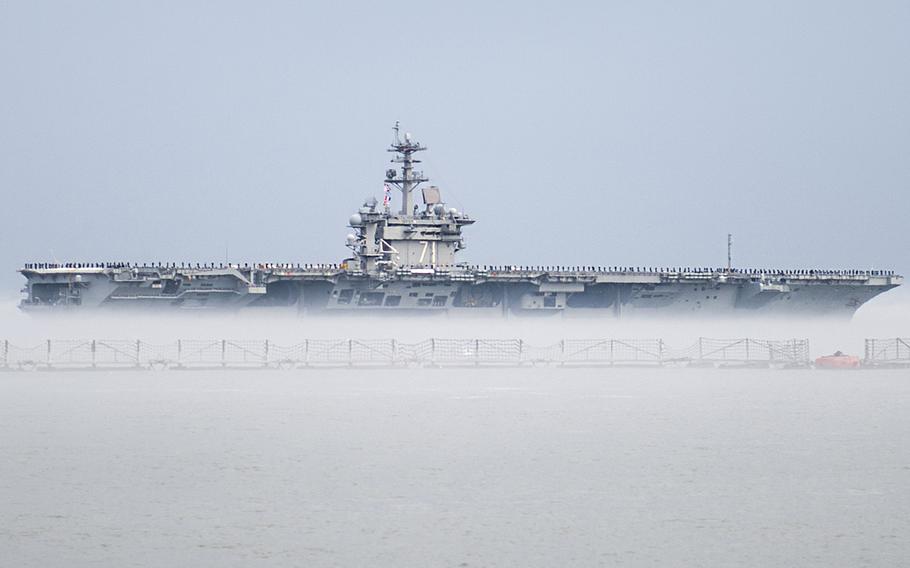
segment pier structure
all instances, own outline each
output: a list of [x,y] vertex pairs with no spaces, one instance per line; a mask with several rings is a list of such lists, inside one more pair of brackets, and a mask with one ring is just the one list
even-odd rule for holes
[[663,339],[566,339],[547,344],[534,344],[521,339],[483,338],[431,338],[415,342],[404,342],[393,339],[305,339],[292,343],[277,343],[269,340],[183,339],[160,343],[137,340],[47,340],[27,347],[7,340],[0,342],[0,370],[15,371],[42,370],[143,369],[266,369],[370,367],[553,366],[569,367],[578,366],[603,367],[632,366],[661,367],[665,366],[776,367],[807,367],[810,361],[808,340],[720,339],[701,338],[683,349],[671,348]]

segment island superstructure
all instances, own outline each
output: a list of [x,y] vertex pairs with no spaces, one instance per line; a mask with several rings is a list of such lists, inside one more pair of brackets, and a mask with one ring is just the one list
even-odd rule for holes
[[[462,230],[475,220],[444,203],[441,190],[419,171],[416,154],[427,149],[406,134],[402,136],[396,123],[391,148],[393,166],[385,172],[383,201],[370,198],[350,217],[346,244],[353,255],[339,263],[142,263],[120,262],[90,263],[29,263],[19,270],[27,281],[20,307],[28,311],[111,309],[183,310],[281,308],[308,315],[348,312],[517,315],[555,314],[620,318],[648,316],[717,315],[812,315],[851,316],[865,301],[902,283],[904,278],[887,270],[758,269],[690,267],[548,266],[479,266],[456,261],[459,251],[465,248]],[[393,211],[390,192],[400,191],[400,208]]]

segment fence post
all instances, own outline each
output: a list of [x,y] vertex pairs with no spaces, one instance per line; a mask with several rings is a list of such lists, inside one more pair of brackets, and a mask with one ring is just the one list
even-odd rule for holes
[[390,340],[390,349],[391,347],[390,356],[390,362],[393,367],[397,364],[399,357],[398,358],[397,345],[396,341],[394,338]]
[[750,361],[750,342],[749,338],[746,338],[745,342],[746,362]]
[[47,366],[50,367],[51,365],[51,341],[49,338],[47,341],[47,351],[46,356],[47,358],[46,363],[47,361]]
[[[610,338],[609,342],[610,348],[610,364],[611,366],[615,365],[615,359],[614,348],[615,350],[614,344],[615,340]],[[586,359],[588,358],[586,355]]]
[[8,368],[9,362],[8,363],[9,346],[9,342],[8,340],[4,340],[4,353],[3,360],[4,368]]
[[141,341],[137,339],[136,341],[135,360],[135,366],[140,368],[141,364],[140,360],[141,354],[141,346],[140,348]]
[[304,343],[304,358],[303,360],[304,366],[308,366],[309,360],[309,340],[305,338]]
[[264,359],[263,364],[264,366],[268,366],[269,362],[269,340],[266,339],[264,342]]
[[177,342],[177,365],[178,367],[182,366],[182,340],[178,339]]
[[521,363],[523,359],[523,339],[519,339],[518,342],[518,359],[519,363]]
[[699,336],[698,341],[698,355],[699,361],[700,363],[703,359],[703,338]]
[[348,343],[348,365],[351,366],[353,365],[353,340],[349,338]]
[[435,358],[436,347],[435,338],[431,338],[431,363],[435,363],[436,357]]
[[872,360],[872,357],[870,357],[870,347],[872,347],[872,342],[875,340],[867,338],[864,343],[864,359],[868,362]]
[[224,367],[226,366],[226,340],[222,339],[221,342],[221,366]]
[[475,339],[474,342],[474,352],[475,366],[479,365],[480,359],[480,354],[479,339]]
[[91,364],[94,369],[96,366],[96,340],[93,339],[91,342]]
[[664,356],[663,358],[664,348],[664,343],[662,339],[658,339],[659,344],[659,348],[658,352],[659,364],[663,365]]

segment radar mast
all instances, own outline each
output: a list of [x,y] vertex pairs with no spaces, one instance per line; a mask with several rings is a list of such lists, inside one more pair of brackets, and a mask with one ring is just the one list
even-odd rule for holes
[[400,136],[399,121],[396,121],[394,128],[395,138],[387,152],[393,152],[397,155],[390,162],[401,164],[400,173],[394,169],[387,169],[385,183],[393,184],[400,190],[402,197],[402,202],[400,214],[405,217],[414,215],[414,201],[412,193],[420,184],[429,180],[424,177],[423,172],[414,170],[414,164],[419,164],[420,160],[414,159],[413,154],[428,149],[411,139],[410,133],[405,133],[403,141]]

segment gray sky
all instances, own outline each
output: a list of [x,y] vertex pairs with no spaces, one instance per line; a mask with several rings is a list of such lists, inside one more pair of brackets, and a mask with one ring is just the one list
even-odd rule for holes
[[13,270],[27,260],[223,261],[227,244],[232,261],[337,261],[345,256],[346,219],[368,194],[379,197],[395,119],[429,147],[424,168],[450,203],[479,220],[466,230],[465,262],[514,264],[723,265],[727,231],[735,233],[735,262],[741,266],[874,267],[910,272],[906,227],[910,196],[910,2],[562,2],[532,7],[526,2],[247,2],[0,2],[0,286],[13,291],[21,281]]

